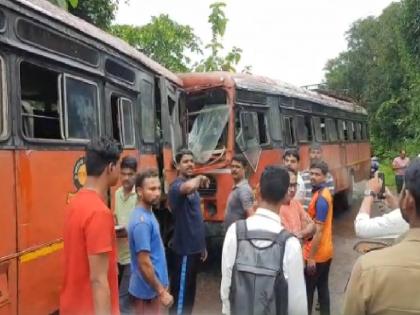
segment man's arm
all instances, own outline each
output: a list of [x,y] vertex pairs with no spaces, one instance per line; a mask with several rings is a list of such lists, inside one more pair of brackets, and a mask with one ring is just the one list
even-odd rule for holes
[[299,242],[296,238],[292,237],[287,240],[285,246],[285,250],[283,262],[283,268],[286,278],[287,276],[288,290],[288,315],[306,315],[308,310],[307,307],[307,300],[306,287],[304,277],[304,270],[301,246]]
[[209,179],[205,176],[203,175],[199,175],[195,177],[186,181],[187,182],[182,183],[179,189],[180,193],[184,195],[187,195],[197,191],[198,188],[203,187],[201,188],[208,187],[209,183]]
[[140,271],[142,275],[146,281],[156,292],[161,302],[164,306],[169,307],[173,302],[173,297],[168,293],[166,289],[159,281],[156,277],[153,265],[150,258],[150,253],[147,251],[142,251],[137,254],[137,259]]
[[253,193],[250,187],[238,187],[239,191],[238,190],[239,195],[239,199],[242,207],[245,211],[247,217],[248,217],[254,214],[254,198]]
[[108,279],[109,253],[103,253],[95,255],[89,255],[88,257],[90,272],[90,280],[92,289],[92,293],[95,315],[106,315],[111,314],[111,304],[110,291]]
[[310,217],[306,211],[305,212],[302,206],[300,206],[299,210],[302,226],[303,227],[298,236],[298,238],[303,239],[309,239],[314,236],[314,235],[316,231],[316,226],[314,222]]
[[361,264],[361,256],[356,262],[353,268],[351,275],[345,294],[343,306],[343,315],[354,315],[367,314],[366,304],[365,297],[366,285],[369,285],[368,279],[362,277]]
[[227,315],[230,314],[230,301],[229,299],[231,284],[232,271],[236,256],[237,249],[236,230],[236,224],[234,223],[228,228],[223,245],[222,256],[221,269],[222,275],[220,292],[222,303],[222,313]]
[[402,217],[400,209],[396,209],[381,216],[373,218],[370,218],[369,214],[365,213],[359,213],[356,217],[354,224],[356,236],[362,238],[368,238],[397,237],[402,234],[408,231],[409,227],[408,223]]
[[114,225],[114,220],[111,212],[105,211],[95,211],[87,221],[84,227],[84,231],[89,265],[89,274],[92,290],[93,303],[95,308],[95,314],[100,315],[106,314],[111,314],[111,301],[109,284],[108,280],[109,254],[113,249],[112,245],[116,235],[112,233]]

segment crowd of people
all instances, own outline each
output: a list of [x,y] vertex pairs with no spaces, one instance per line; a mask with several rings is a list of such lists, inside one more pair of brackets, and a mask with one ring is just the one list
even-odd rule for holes
[[[201,263],[207,259],[204,223],[200,205],[199,188],[208,188],[209,180],[205,175],[194,175],[194,158],[191,151],[181,150],[176,154],[175,159],[178,176],[170,186],[168,194],[168,204],[174,218],[174,232],[170,247],[173,262],[169,271],[159,225],[152,209],[161,202],[161,181],[156,170],[150,169],[137,173],[137,160],[127,155],[120,162],[121,148],[115,141],[102,138],[92,141],[86,148],[87,184],[71,200],[66,209],[64,240],[65,276],[60,301],[60,313],[65,315],[110,314],[162,314],[168,310],[170,314],[192,314],[195,300],[197,273]],[[224,226],[226,232],[222,250],[220,294],[223,314],[287,314],[294,315],[311,314],[314,308],[314,294],[316,290],[321,315],[330,314],[329,273],[333,257],[332,227],[334,183],[327,164],[322,159],[322,148],[315,143],[310,149],[310,168],[299,172],[300,157],[297,150],[285,150],[282,165],[267,166],[259,179],[257,197],[253,192],[246,178],[248,163],[242,155],[235,155],[231,162],[231,174],[234,185],[227,201]],[[359,213],[355,221],[356,234],[361,237],[398,236],[402,240],[398,245],[373,253],[367,254],[357,260],[348,285],[343,310],[343,314],[407,314],[420,313],[420,301],[414,297],[420,276],[419,264],[420,224],[420,160],[414,160],[405,170],[405,184],[399,201],[387,190],[386,201],[393,211],[381,217],[370,218],[372,206],[383,184],[378,177],[369,180]],[[115,191],[115,211],[111,212],[107,205],[109,189],[117,183],[119,177],[122,185]]]

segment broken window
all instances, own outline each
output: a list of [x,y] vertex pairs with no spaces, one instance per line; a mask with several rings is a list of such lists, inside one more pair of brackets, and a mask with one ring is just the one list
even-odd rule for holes
[[22,130],[24,135],[29,138],[46,139],[62,139],[60,100],[60,82],[61,74],[23,61],[20,66],[20,81],[22,124]]
[[114,139],[118,141],[125,147],[132,147],[135,145],[134,126],[133,109],[133,105],[132,101],[126,98],[113,95],[111,97],[112,123],[113,123],[113,135]]
[[258,164],[261,153],[260,139],[259,130],[259,123],[258,114],[255,112],[240,112],[240,127],[236,134],[236,142],[241,151],[244,155],[250,164],[254,171],[255,171]]
[[145,80],[142,80],[142,85],[141,106],[141,128],[143,141],[146,143],[154,143],[155,139],[155,126],[154,105],[153,84]]
[[258,125],[258,129],[259,143],[263,145],[264,144],[268,144],[269,142],[268,131],[266,117],[265,113],[261,112],[259,112],[257,113]]
[[97,137],[99,133],[98,100],[98,92],[97,87],[94,83],[66,75],[64,80],[65,92],[65,103],[66,113],[65,117],[66,125],[66,138],[75,139],[91,139]]
[[270,132],[271,138],[275,141],[281,141],[282,139],[281,131],[280,114],[279,108],[277,104],[277,103],[270,102],[273,98],[268,98],[269,102],[271,103],[270,108],[268,114],[268,119],[270,128]]
[[349,140],[349,133],[347,127],[347,122],[343,120],[340,120],[339,126],[341,126],[340,128],[342,132],[342,140],[347,141]]
[[295,131],[294,121],[293,117],[287,116],[286,115],[283,119],[284,123],[284,134],[285,144],[289,146],[292,146],[296,144]]
[[327,132],[329,136],[329,140],[334,142],[338,140],[337,127],[336,120],[334,119],[326,119],[327,131]]
[[298,140],[301,142],[312,142],[313,140],[313,136],[312,125],[311,116],[307,115],[298,115],[297,117],[296,115],[297,123],[297,132]]
[[361,124],[362,123],[358,122],[356,124],[356,138],[354,139],[358,140],[361,140]]

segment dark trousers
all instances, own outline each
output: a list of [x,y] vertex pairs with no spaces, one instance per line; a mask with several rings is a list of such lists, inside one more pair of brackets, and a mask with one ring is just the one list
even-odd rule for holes
[[316,288],[318,293],[318,299],[320,306],[320,315],[330,315],[330,304],[329,287],[328,282],[331,260],[328,261],[321,263],[316,263],[316,271],[314,275],[310,275],[305,272],[305,277],[307,294],[308,308],[308,314],[310,315],[312,311],[314,293]]
[[396,186],[398,195],[401,191],[404,183],[404,176],[402,175],[396,175],[395,178]]
[[122,265],[123,264],[118,264],[118,277],[119,293],[120,313],[123,315],[129,314],[131,306],[129,294],[128,290],[129,286],[130,279],[131,273],[131,268],[130,264]]
[[196,281],[198,268],[200,264],[201,253],[191,255],[183,256],[173,253],[173,268],[170,278],[170,292],[174,299],[174,303],[168,312],[172,315],[190,315],[192,312],[194,304],[196,289]]

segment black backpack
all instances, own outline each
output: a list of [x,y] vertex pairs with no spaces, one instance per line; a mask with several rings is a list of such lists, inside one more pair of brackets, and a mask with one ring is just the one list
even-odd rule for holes
[[[274,233],[262,230],[248,231],[245,220],[240,220],[236,222],[237,248],[237,252],[235,261],[232,272],[232,278],[230,296],[231,313],[235,315],[280,315],[287,314],[288,310],[288,285],[283,273],[283,260],[286,240],[293,235],[283,229],[280,233]],[[269,245],[264,247],[257,247],[253,241],[262,240],[270,241]]]

